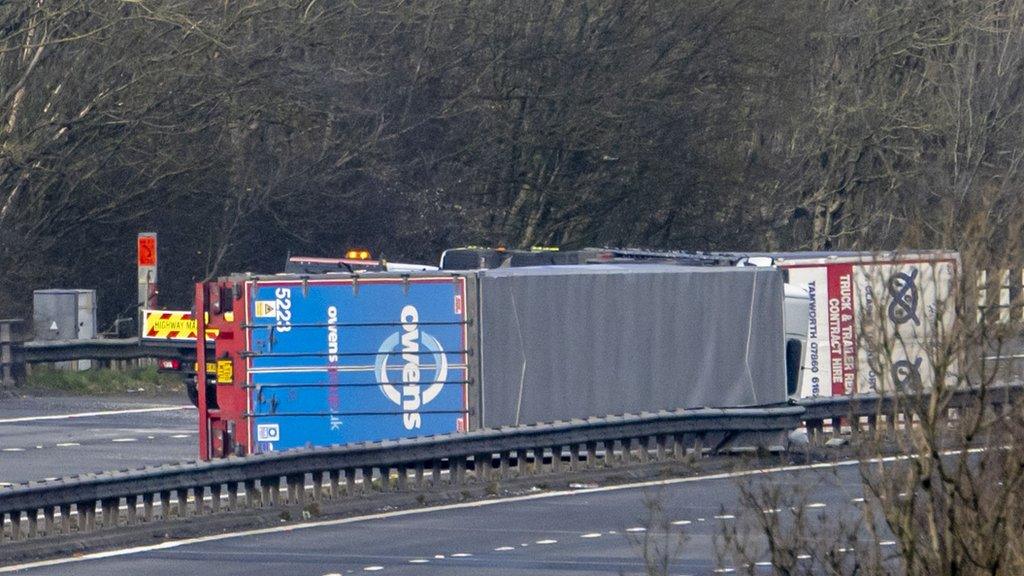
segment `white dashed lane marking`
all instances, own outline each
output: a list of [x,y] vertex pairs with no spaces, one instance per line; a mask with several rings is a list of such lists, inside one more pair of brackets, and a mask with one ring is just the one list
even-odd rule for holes
[[[79,442],[70,441],[57,443],[51,446],[59,448],[78,447],[83,445]],[[140,438],[128,437],[110,439],[110,442],[117,443],[127,443],[138,442]],[[8,447],[4,448],[0,448],[0,451],[9,453],[24,452],[28,449],[23,447]],[[189,438],[192,434],[176,434],[168,437],[178,439]],[[50,447],[46,445],[34,445],[33,449],[44,449]],[[145,438],[151,440],[156,439],[156,436],[149,435]],[[96,441],[103,441],[101,439]]]
[[602,536],[602,534],[600,533],[585,533],[587,534],[583,534],[579,537],[588,539],[593,538],[597,538]]
[[429,563],[429,559],[418,558],[417,559],[413,559],[409,560],[409,563],[414,564],[424,564]]
[[817,502],[815,503],[811,503],[806,506],[806,508],[822,508],[826,507],[826,503]]
[[631,533],[645,532],[647,528],[641,527],[632,527],[626,529],[626,532]]
[[181,406],[169,406],[149,408],[88,412],[70,414],[34,416],[0,419],[0,424],[7,424],[28,422],[71,419],[97,417],[130,414],[134,414],[175,411],[188,410],[195,410],[195,406],[187,405]]
[[367,566],[362,569],[365,571],[379,571],[384,569],[384,567],[382,566]]
[[450,557],[455,558],[463,558],[470,557],[473,555],[469,553],[454,553],[450,555]]
[[540,540],[535,542],[536,544],[541,545],[546,545],[555,544],[559,541],[551,539],[550,539],[546,539],[544,540]]
[[497,552],[511,551],[515,550],[515,547],[509,546],[504,546],[496,548],[493,550]]

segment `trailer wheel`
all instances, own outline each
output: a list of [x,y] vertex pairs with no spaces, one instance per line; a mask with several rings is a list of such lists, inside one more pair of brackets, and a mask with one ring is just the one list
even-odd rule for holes
[[[193,406],[198,408],[199,402],[195,376],[185,378],[186,389],[189,400]],[[206,388],[208,408],[215,409],[219,407],[217,403],[216,392],[216,385],[208,383]]]

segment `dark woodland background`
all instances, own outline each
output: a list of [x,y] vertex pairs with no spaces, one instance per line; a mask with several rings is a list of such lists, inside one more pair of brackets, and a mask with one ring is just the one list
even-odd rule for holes
[[97,288],[103,322],[135,303],[134,238],[140,230],[160,233],[162,303],[189,306],[191,282],[234,271],[279,272],[287,254],[340,255],[346,247],[364,246],[393,260],[436,262],[441,249],[464,244],[574,247],[607,245],[684,249],[825,249],[956,248],[971,228],[996,247],[1019,233],[1024,133],[1024,0],[961,1],[527,0],[322,1],[318,0],[14,0],[0,5],[0,315],[27,315],[32,288],[53,287]]

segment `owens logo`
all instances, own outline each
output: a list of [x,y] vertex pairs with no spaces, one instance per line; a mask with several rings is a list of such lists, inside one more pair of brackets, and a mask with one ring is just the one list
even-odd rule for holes
[[336,306],[330,306],[327,310],[328,321],[327,324],[327,338],[328,360],[331,363],[336,363],[338,360],[338,352],[339,348],[337,320],[338,320],[338,312]]
[[[447,377],[448,365],[446,355],[440,343],[432,336],[418,329],[418,311],[413,305],[407,305],[401,311],[400,318],[402,330],[387,337],[379,348],[375,363],[375,373],[382,392],[390,401],[402,408],[404,427],[408,430],[419,428],[422,423],[420,408],[434,400],[441,392]],[[401,390],[389,380],[388,370],[395,368],[388,366],[389,356],[401,352],[402,362]],[[434,375],[426,389],[422,391],[423,369],[434,371]],[[432,357],[433,361],[432,365],[421,365],[421,359]],[[421,354],[421,347],[432,354]]]

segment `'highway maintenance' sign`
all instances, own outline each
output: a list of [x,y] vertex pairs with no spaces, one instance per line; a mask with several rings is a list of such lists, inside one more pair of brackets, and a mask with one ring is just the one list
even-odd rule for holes
[[[143,325],[142,338],[147,339],[194,341],[197,336],[197,325],[191,311],[159,310],[143,310]],[[214,340],[220,331],[214,328],[207,328],[206,333],[206,340]]]

